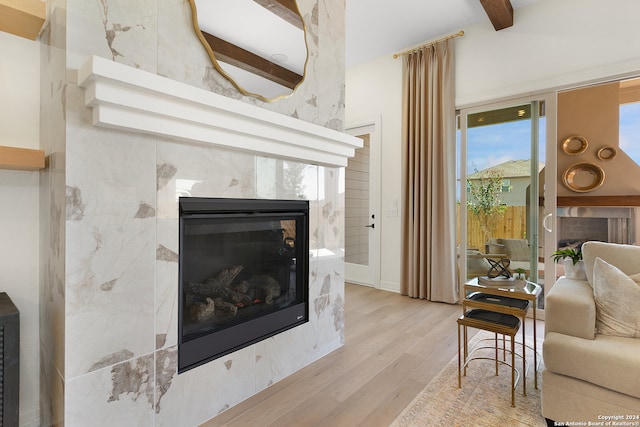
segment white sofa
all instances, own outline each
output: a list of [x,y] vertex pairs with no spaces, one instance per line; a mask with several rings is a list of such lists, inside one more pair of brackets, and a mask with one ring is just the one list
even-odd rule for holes
[[[640,416],[640,339],[606,335],[596,333],[596,308],[593,286],[593,268],[596,256],[629,275],[640,273],[640,246],[621,245],[598,242],[587,242],[582,247],[587,281],[574,280],[561,277],[547,294],[545,301],[545,337],[543,347],[544,369],[542,373],[542,413],[545,418],[559,423],[576,422],[600,422],[610,420],[602,417],[613,416]],[[622,417],[622,421],[640,422],[640,418],[627,420]]]

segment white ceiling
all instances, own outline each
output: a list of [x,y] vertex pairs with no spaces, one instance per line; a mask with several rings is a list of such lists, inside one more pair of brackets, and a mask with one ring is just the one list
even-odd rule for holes
[[[347,66],[352,66],[385,55],[389,55],[415,46],[423,42],[456,32],[472,24],[485,20],[491,25],[479,0],[375,0],[346,0],[346,56]],[[540,0],[510,0],[514,9]],[[517,25],[517,10],[514,19]]]
[[[346,66],[352,66],[376,58],[402,51],[428,41],[457,32],[473,24],[483,21],[492,26],[479,0],[374,0],[346,0]],[[287,23],[252,0],[195,0],[199,25],[202,30],[221,38],[296,72],[302,73],[306,55],[306,47],[302,31]],[[269,98],[276,97],[282,90],[281,86],[227,64],[220,63],[224,70],[249,92],[260,93]],[[518,8],[541,0],[510,0],[515,12],[514,25],[517,25]]]

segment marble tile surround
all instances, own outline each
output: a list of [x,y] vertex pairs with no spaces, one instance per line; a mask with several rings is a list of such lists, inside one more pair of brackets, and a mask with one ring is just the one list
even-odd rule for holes
[[[90,110],[83,104],[83,94],[70,75],[91,55],[97,55],[332,129],[342,130],[344,111],[344,85],[336,85],[336,75],[343,74],[344,0],[298,0],[310,33],[309,75],[294,96],[270,105],[238,94],[225,80],[211,72],[207,55],[196,46],[184,0],[51,0],[48,4],[52,16],[43,48],[43,141],[51,166],[42,176],[43,224],[43,274],[41,320],[41,361],[43,425],[59,423],[70,426],[130,425],[151,426],[198,425],[341,346],[344,341],[343,221],[338,169],[265,157],[161,138],[92,127]],[[330,255],[310,259],[310,322],[177,376],[177,197],[187,191],[193,196],[214,197],[308,198],[311,203],[311,248]],[[296,185],[285,184],[277,170],[296,172],[302,168],[304,179]]]
[[[67,155],[67,162],[79,166],[67,172],[68,205],[67,232],[67,297],[66,335],[67,347],[65,392],[65,425],[100,425],[101,419],[113,422],[137,420],[136,425],[197,425],[256,393],[342,345],[344,341],[344,289],[341,233],[334,228],[333,206],[341,205],[340,195],[333,199],[319,187],[337,187],[338,170],[265,158],[202,146],[190,146],[168,141],[150,141],[141,136],[117,135],[84,125],[83,137]],[[259,187],[275,191],[276,198],[305,198],[311,201],[310,224],[311,250],[325,249],[336,255],[310,259],[310,322],[182,374],[177,375],[178,227],[177,197],[187,195],[202,197],[271,197],[275,194],[260,194]],[[296,194],[282,182],[273,179],[277,168],[303,170],[302,193]]]

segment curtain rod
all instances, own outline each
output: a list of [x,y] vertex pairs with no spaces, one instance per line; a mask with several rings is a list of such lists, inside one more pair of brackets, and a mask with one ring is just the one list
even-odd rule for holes
[[393,58],[395,59],[399,57],[407,54],[412,53],[420,49],[434,45],[440,42],[448,40],[454,38],[464,36],[464,31],[459,31],[459,32],[442,38],[413,48],[408,50],[393,54]]

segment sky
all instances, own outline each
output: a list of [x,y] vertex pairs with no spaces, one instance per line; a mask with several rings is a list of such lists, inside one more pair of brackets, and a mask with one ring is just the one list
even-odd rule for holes
[[634,103],[632,104],[623,104],[620,108],[620,122],[619,149],[624,152],[638,164],[640,164],[640,103]]
[[[530,119],[499,124],[472,128],[468,130],[467,145],[467,175],[511,160],[525,160],[531,158],[531,124]],[[544,136],[545,130],[545,119],[541,117],[539,134]],[[544,162],[544,145],[539,152],[539,160]]]

